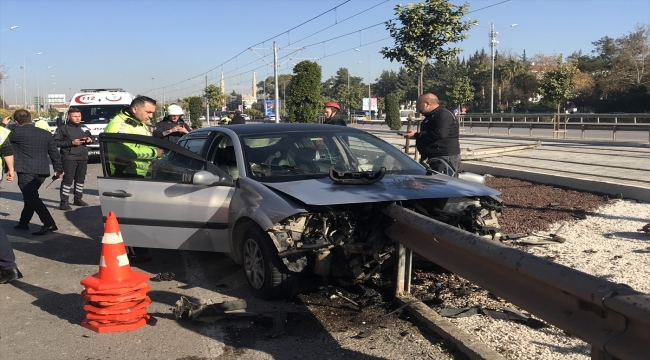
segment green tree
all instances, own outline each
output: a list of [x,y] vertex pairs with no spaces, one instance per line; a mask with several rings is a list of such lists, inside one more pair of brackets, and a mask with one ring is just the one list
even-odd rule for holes
[[468,11],[469,7],[466,3],[461,6],[452,5],[448,0],[428,0],[416,4],[398,5],[394,8],[398,20],[390,20],[386,23],[386,27],[396,42],[393,48],[384,47],[380,52],[386,58],[397,61],[402,63],[410,73],[419,73],[418,82],[418,96],[423,93],[423,78],[425,66],[432,60],[446,64],[460,53],[461,48],[448,46],[468,37],[467,32],[475,21],[471,20],[463,21],[462,19]]
[[562,102],[572,98],[574,95],[574,90],[575,86],[574,78],[578,72],[578,70],[573,63],[562,63],[560,60],[556,69],[550,70],[545,73],[544,77],[539,86],[538,91],[542,96],[544,101],[557,106],[557,112],[559,113]]
[[[258,95],[262,95],[266,94],[268,99],[275,99],[274,76],[269,76],[264,80],[257,83]],[[289,92],[293,75],[291,74],[278,74],[279,98],[282,99],[284,94]]]
[[397,130],[401,129],[402,125],[400,115],[399,100],[399,96],[395,94],[390,94],[385,97],[386,117],[385,121],[389,127],[393,130]]
[[56,119],[58,117],[59,111],[58,109],[50,107],[48,110],[48,117],[51,119]]
[[187,97],[183,99],[184,108],[190,112],[191,123],[192,129],[197,129],[201,127],[201,122],[199,119],[203,114],[204,116],[203,99],[198,96],[190,96],[192,97]]
[[321,87],[322,69],[317,63],[306,60],[295,65],[293,69],[294,74],[287,107],[289,114],[288,122],[307,122],[312,123],[316,121],[317,115],[322,107],[321,98]]
[[254,108],[244,109],[244,113],[249,115],[251,118],[252,119],[259,118],[263,118],[263,112],[257,109]]
[[474,95],[474,88],[472,87],[470,78],[466,76],[457,76],[452,83],[445,93],[448,104],[453,105],[460,109],[460,106],[467,103],[473,99]]
[[221,108],[225,102],[226,95],[222,93],[221,89],[215,85],[209,85],[203,90],[203,95],[211,109],[221,109]]
[[394,93],[397,89],[398,77],[397,73],[393,70],[388,71],[384,69],[381,74],[377,80],[372,86],[372,92],[376,95],[381,98],[385,97],[389,94]]
[[350,86],[349,90],[347,87],[341,89],[338,99],[340,103],[345,105],[345,108],[349,110],[361,109],[364,95],[364,88],[358,85],[354,86]]

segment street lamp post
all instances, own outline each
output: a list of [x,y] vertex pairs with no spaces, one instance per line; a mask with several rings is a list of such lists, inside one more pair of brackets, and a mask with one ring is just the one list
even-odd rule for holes
[[26,57],[40,55],[43,53],[41,52],[37,52],[39,53],[28,55],[24,55],[23,58],[24,59],[23,66],[21,66],[22,71],[23,75],[23,95],[24,109],[27,110],[27,95],[25,83],[25,71]]
[[[491,59],[491,96],[490,113],[494,113],[493,109],[494,101],[494,82],[495,60],[495,47],[498,42],[496,39],[496,35],[499,33],[494,30],[494,23],[491,23],[490,26],[489,39],[490,37]],[[511,24],[510,27],[514,27],[518,24]]]

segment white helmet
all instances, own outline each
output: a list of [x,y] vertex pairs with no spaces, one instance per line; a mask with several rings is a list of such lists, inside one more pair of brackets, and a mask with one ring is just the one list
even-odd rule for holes
[[167,111],[168,115],[183,115],[183,111],[181,107],[177,105],[171,104],[173,105],[169,105]]

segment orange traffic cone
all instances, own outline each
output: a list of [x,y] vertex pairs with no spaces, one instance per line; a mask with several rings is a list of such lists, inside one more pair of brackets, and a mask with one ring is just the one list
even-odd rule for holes
[[106,220],[104,236],[102,240],[102,247],[99,272],[82,280],[81,284],[89,288],[96,290],[106,290],[124,288],[133,288],[150,279],[147,274],[136,272],[131,270],[117,220],[113,212],[109,212]]
[[131,270],[117,220],[113,212],[109,212],[105,226],[105,233],[103,239],[98,273],[94,274],[83,279],[81,283],[86,288],[81,294],[87,301],[83,308],[86,312],[86,319],[81,322],[82,326],[99,333],[135,330],[145,325],[151,318],[147,313],[146,307],[152,302],[146,294],[150,287],[146,282],[150,277],[146,274]]

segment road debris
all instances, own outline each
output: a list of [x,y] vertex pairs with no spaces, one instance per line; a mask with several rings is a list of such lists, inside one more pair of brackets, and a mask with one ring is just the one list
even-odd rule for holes
[[273,320],[273,326],[271,330],[267,335],[272,338],[280,336],[284,334],[284,327],[288,313],[304,313],[304,311],[299,312],[293,311],[289,312],[284,310],[265,312],[254,312],[238,311],[247,309],[247,304],[245,300],[241,299],[211,304],[197,304],[192,302],[183,295],[174,305],[173,312],[176,319],[192,320],[212,323],[218,321],[229,319],[246,318],[265,318]]
[[172,272],[167,272],[163,273],[159,273],[153,277],[150,278],[150,281],[158,282],[165,281],[170,281],[174,280],[175,276],[176,275]]

